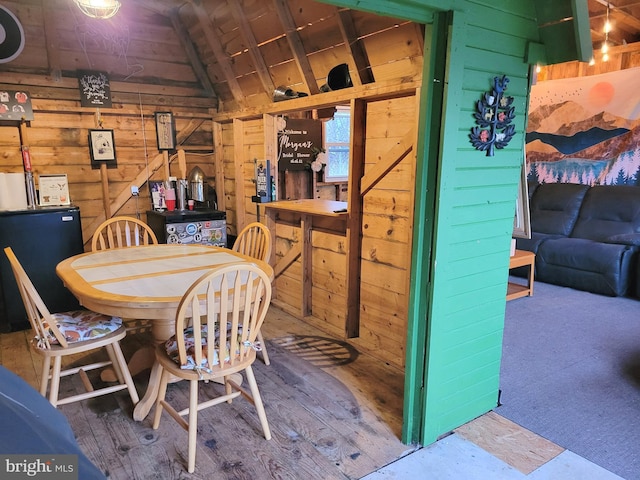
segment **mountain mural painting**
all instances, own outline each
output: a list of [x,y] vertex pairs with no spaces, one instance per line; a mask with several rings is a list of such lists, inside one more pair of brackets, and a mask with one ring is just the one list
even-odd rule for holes
[[640,185],[640,92],[632,87],[640,72],[640,67],[601,75],[540,82],[532,88],[527,132],[525,136],[528,179],[541,183],[561,182],[594,185]]
[[531,132],[526,134],[526,142],[528,143],[537,140],[552,146],[563,154],[567,155],[574,154],[588,148],[614,137],[628,133],[628,129],[621,128],[613,130],[604,130],[598,127],[594,127],[586,131],[577,133],[572,136],[568,136],[545,133]]

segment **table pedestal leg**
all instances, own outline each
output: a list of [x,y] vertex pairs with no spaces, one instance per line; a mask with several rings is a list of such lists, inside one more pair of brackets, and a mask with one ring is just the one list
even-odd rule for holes
[[139,421],[144,420],[150,411],[156,400],[160,382],[162,369],[159,364],[154,362],[150,374],[148,386],[144,396],[137,404],[134,409],[133,416],[134,420]]

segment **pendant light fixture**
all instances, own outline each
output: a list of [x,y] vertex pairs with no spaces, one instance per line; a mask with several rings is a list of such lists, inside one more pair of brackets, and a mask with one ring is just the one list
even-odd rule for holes
[[73,0],[84,14],[92,18],[103,19],[107,19],[113,17],[118,11],[121,5],[118,0]]

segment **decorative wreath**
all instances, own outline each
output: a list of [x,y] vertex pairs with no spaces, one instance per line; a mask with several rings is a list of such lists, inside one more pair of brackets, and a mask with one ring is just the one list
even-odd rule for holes
[[500,77],[494,77],[494,87],[492,91],[485,92],[481,99],[476,102],[476,111],[473,115],[478,126],[471,128],[470,141],[475,148],[481,151],[486,151],[486,156],[493,156],[496,148],[500,149],[505,148],[515,134],[515,127],[511,123],[515,117],[515,109],[512,105],[514,97],[504,95],[510,80],[504,75]]

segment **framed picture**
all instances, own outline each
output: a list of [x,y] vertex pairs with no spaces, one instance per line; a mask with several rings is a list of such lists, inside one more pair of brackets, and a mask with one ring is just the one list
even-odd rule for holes
[[115,143],[113,130],[104,130],[89,130],[89,144],[92,168],[100,168],[102,164],[106,164],[107,168],[115,168],[117,167]]
[[528,188],[525,160],[522,165],[515,213],[514,220],[513,237],[531,239],[530,212]]
[[156,130],[158,150],[162,151],[165,150],[175,150],[176,146],[175,123],[171,112],[156,112],[155,114]]
[[154,211],[163,211],[167,208],[165,200],[165,183],[162,181],[148,181],[150,191],[150,195],[152,203],[152,207]]
[[63,205],[70,205],[67,175],[63,174],[58,175],[54,174],[41,174],[39,177],[39,190],[40,206]]

